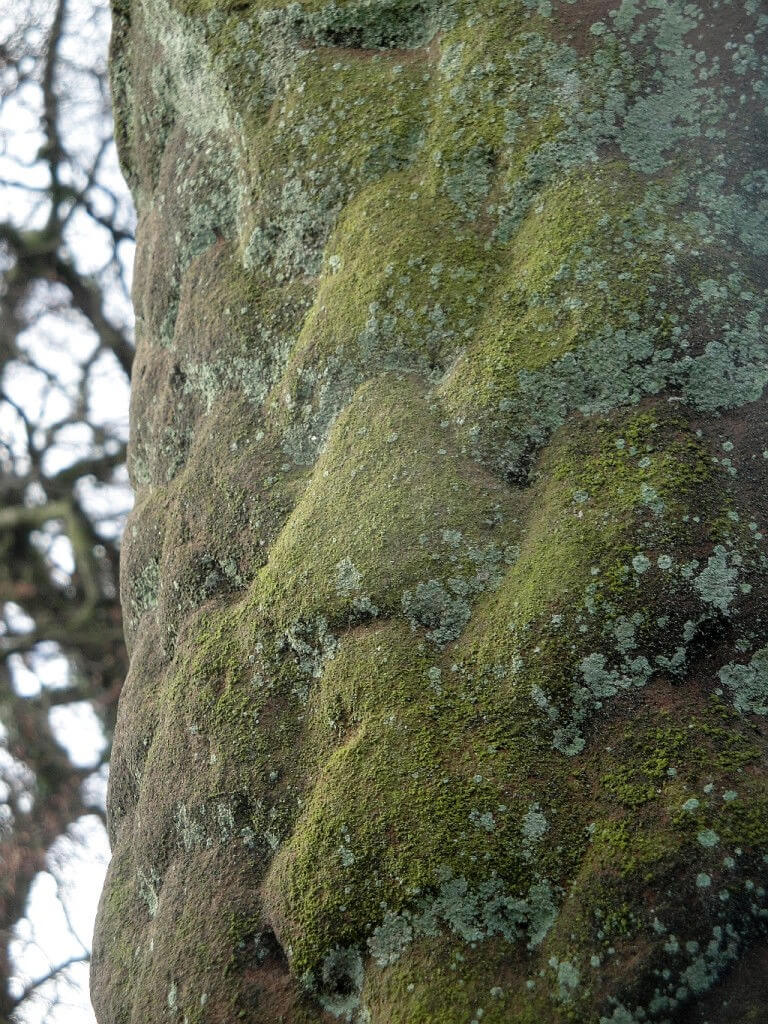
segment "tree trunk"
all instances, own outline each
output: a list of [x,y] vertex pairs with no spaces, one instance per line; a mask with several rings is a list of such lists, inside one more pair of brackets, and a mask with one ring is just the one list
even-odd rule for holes
[[114,743],[110,806],[113,858],[94,943],[93,993],[100,1024],[334,1021],[376,1024],[735,1023],[763,1020],[768,1002],[766,724],[768,697],[766,602],[768,139],[768,17],[760,0],[690,3],[668,0],[362,0],[292,3],[124,0],[116,10],[112,71],[122,158],[140,210],[135,295],[139,342],[134,371],[130,467],[138,498],[123,544],[123,598],[131,656]]

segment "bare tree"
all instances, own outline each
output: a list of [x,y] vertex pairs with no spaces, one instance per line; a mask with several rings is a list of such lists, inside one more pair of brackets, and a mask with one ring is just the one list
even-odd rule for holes
[[[118,541],[129,498],[124,476],[126,391],[133,355],[128,279],[133,237],[132,210],[116,165],[106,73],[107,5],[64,0],[25,0],[0,14],[0,611],[0,975],[0,1020],[7,1021],[36,993],[53,993],[53,982],[66,978],[71,962],[53,963],[47,974],[11,991],[9,981],[15,970],[8,953],[35,878],[50,866],[53,844],[86,814],[105,815],[98,788],[89,783],[104,765],[126,663],[117,593]],[[88,705],[98,717],[107,741],[99,760],[83,764],[72,754],[66,733],[77,730],[71,713]],[[73,961],[88,957],[87,935]]]

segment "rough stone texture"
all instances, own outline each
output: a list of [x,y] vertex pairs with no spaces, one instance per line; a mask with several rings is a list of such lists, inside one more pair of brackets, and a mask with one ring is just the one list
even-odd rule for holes
[[745,1024],[766,1018],[768,607],[767,517],[768,12],[760,0],[305,0],[119,0],[112,63],[121,155],[141,213],[135,295],[140,340],[134,374],[131,467],[138,500],[124,539],[123,596],[132,658],[115,739],[110,801],[113,856],[94,945],[93,998],[101,1024],[264,1022],[386,1024]]

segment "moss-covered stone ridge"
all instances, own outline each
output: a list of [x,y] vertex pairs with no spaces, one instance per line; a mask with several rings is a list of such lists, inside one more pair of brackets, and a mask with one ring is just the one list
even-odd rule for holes
[[93,996],[100,1024],[331,1024],[743,1024],[765,1020],[768,899],[768,628],[768,400],[768,11],[756,0],[118,0],[111,65],[121,157],[140,211],[135,297],[138,328],[130,464],[137,500],[124,540],[122,590],[131,662],[115,738],[108,809],[114,853],[94,942]]

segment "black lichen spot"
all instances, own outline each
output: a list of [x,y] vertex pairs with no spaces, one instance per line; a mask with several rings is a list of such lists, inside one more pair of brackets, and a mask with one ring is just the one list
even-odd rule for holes
[[316,14],[300,19],[299,34],[319,46],[359,49],[392,50],[418,48],[428,45],[439,27],[439,18],[443,5],[439,0],[382,0],[377,3],[356,3],[339,6],[332,4]]
[[529,441],[513,463],[509,463],[505,469],[505,478],[508,485],[515,488],[526,488],[530,486],[533,480],[532,471],[536,453],[536,447],[533,442]]

